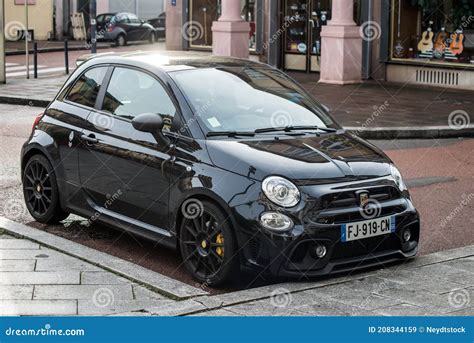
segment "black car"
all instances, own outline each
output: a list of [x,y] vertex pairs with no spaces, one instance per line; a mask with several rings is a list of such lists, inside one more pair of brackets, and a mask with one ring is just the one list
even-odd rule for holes
[[125,46],[127,42],[136,41],[147,41],[150,43],[154,43],[157,38],[157,32],[153,26],[131,13],[104,13],[106,14],[101,14],[96,17],[97,29],[96,37],[98,41],[110,41],[115,42],[117,46]]
[[156,31],[156,37],[159,38],[165,38],[166,34],[166,12],[162,12],[162,13],[158,15],[158,17],[148,20],[148,23],[154,27]]
[[28,210],[37,221],[51,223],[63,220],[71,213],[156,240],[162,244],[179,250],[189,272],[198,280],[214,286],[239,275],[239,270],[247,267],[269,275],[301,278],[348,271],[410,258],[416,255],[420,229],[419,217],[399,171],[382,151],[339,126],[319,103],[283,72],[266,65],[246,60],[216,57],[177,57],[155,53],[136,53],[120,55],[109,54],[87,60],[77,68],[42,115],[36,119],[31,136],[22,149],[22,168],[24,196]]

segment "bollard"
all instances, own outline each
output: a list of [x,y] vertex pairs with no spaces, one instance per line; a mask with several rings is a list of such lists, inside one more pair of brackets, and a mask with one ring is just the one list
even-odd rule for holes
[[38,77],[38,47],[37,42],[34,42],[34,52],[33,50],[34,56],[33,55],[34,60],[34,78],[37,79]]
[[64,44],[65,62],[65,73],[68,74],[69,74],[69,59],[68,52],[69,54],[68,47],[68,40],[66,39],[64,40]]

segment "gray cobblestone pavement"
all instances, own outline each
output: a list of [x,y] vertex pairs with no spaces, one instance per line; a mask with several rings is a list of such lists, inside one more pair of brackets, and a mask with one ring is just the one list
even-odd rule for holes
[[[107,315],[130,316],[354,316],[380,315],[385,316],[430,316],[449,315],[474,316],[474,245],[419,257],[410,262],[396,265],[392,267],[308,282],[291,282],[211,296],[197,294],[184,299],[171,298],[142,286],[150,280],[134,281],[98,267],[102,261],[91,258],[84,260],[71,256],[67,253],[45,247],[35,238],[33,242],[25,237],[21,239],[12,236],[8,232],[19,235],[10,228],[0,235],[0,315]],[[77,251],[76,243],[71,243],[72,250]],[[22,224],[16,224],[14,228],[17,232]]]

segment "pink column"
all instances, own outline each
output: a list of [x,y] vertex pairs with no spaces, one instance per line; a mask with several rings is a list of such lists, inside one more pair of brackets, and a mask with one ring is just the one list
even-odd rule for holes
[[353,20],[353,0],[332,0],[332,17],[327,26],[323,26],[321,34],[322,39],[321,56],[321,67],[320,82],[343,85],[357,83],[361,83],[362,57],[362,38],[359,28]]
[[166,21],[166,50],[183,50],[182,46],[183,34],[182,11],[182,1],[177,1],[176,6],[172,6],[170,1],[165,1]]
[[222,13],[218,21],[213,22],[212,28],[213,36],[213,54],[217,55],[244,58],[249,58],[249,39],[250,25],[241,19],[241,0],[222,0]]

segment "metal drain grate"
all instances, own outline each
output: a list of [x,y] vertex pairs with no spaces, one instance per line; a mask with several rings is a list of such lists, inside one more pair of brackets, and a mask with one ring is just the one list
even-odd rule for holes
[[444,85],[457,86],[459,83],[459,73],[457,72],[445,71],[425,69],[416,69],[416,82],[419,83],[435,85]]

